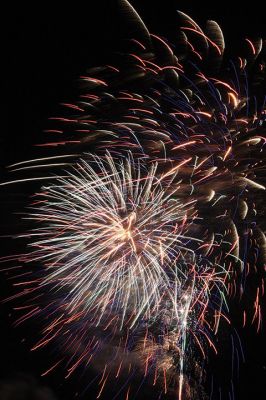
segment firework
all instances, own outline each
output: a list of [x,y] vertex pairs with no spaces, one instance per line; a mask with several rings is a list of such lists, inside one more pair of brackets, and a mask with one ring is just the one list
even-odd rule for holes
[[[194,342],[203,354],[207,343],[214,347],[210,331],[217,328],[222,313],[223,295],[228,272],[225,266],[206,260],[202,251],[205,247],[200,231],[197,227],[197,212],[194,199],[180,203],[179,196],[178,174],[175,168],[167,173],[159,173],[157,164],[153,164],[147,169],[142,161],[134,161],[131,155],[117,162],[109,155],[103,158],[87,154],[64,178],[59,178],[52,184],[43,188],[32,211],[26,218],[34,221],[38,228],[26,236],[31,236],[33,251],[20,259],[27,263],[42,264],[44,268],[41,277],[30,282],[34,291],[41,292],[46,288],[42,298],[52,298],[53,302],[45,307],[45,312],[51,314],[52,320],[44,330],[45,336],[33,347],[38,349],[58,335],[65,337],[72,324],[72,334],[86,346],[92,341],[91,332],[98,335],[104,344],[110,332],[122,339],[126,330],[133,345],[133,351],[146,366],[143,374],[147,375],[147,360],[150,360],[150,370],[154,372],[156,381],[161,374],[169,374],[169,370],[179,370],[179,385],[181,398],[184,365],[187,342]],[[216,300],[213,304],[215,319],[215,327],[209,328],[210,318],[209,304],[214,296]],[[71,373],[90,352],[84,352],[83,356],[74,362],[70,369]],[[34,317],[43,312],[42,307],[34,307]],[[51,305],[59,304],[55,310],[51,311]],[[146,340],[142,339],[144,326]],[[112,367],[112,359],[106,365]],[[128,348],[123,357],[128,357]],[[83,337],[87,331],[87,340]],[[209,312],[208,323],[206,317]]]
[[[35,212],[28,217],[46,225],[32,236],[41,238],[31,246],[37,249],[32,254],[33,260],[44,262],[47,267],[47,277],[43,284],[52,282],[55,288],[62,286],[71,297],[69,308],[73,311],[79,303],[84,304],[84,312],[89,315],[95,313],[96,326],[105,314],[116,313],[121,316],[121,328],[133,309],[135,315],[131,323],[132,328],[141,314],[150,319],[152,308],[157,307],[163,292],[170,292],[170,279],[166,272],[183,254],[193,250],[186,247],[187,242],[194,239],[185,236],[183,230],[187,228],[188,213],[192,207],[190,202],[181,205],[175,193],[178,189],[170,189],[169,182],[165,189],[156,174],[156,166],[152,167],[143,178],[140,166],[135,167],[131,158],[117,165],[110,156],[103,160],[93,157],[89,163],[84,160],[65,178],[44,189],[44,197]],[[175,303],[173,298],[171,309]],[[95,169],[90,165],[95,164]]]
[[[204,31],[187,15],[179,13],[181,24],[175,47],[159,36],[151,34],[128,3],[123,2],[138,23],[140,36],[129,40],[129,52],[117,58],[117,63],[92,69],[81,77],[81,97],[77,103],[63,103],[63,115],[51,118],[51,124],[44,133],[49,140],[38,143],[37,147],[47,147],[47,157],[17,163],[9,167],[15,175],[27,171],[27,177],[14,178],[8,182],[44,180],[45,184],[39,192],[26,219],[31,220],[35,229],[29,233],[31,251],[20,258],[24,262],[43,267],[37,278],[18,284],[27,287],[20,295],[35,295],[41,300],[32,306],[29,298],[26,306],[31,309],[17,321],[48,314],[48,321],[34,350],[60,337],[61,354],[66,354],[68,347],[75,344],[78,348],[69,359],[67,377],[81,365],[104,364],[98,397],[102,394],[108,378],[121,375],[123,370],[140,369],[145,377],[161,384],[166,393],[177,375],[178,397],[182,398],[185,380],[189,380],[189,369],[196,368],[199,353],[205,360],[210,346],[216,353],[215,339],[221,318],[229,323],[226,299],[233,295],[243,296],[247,274],[260,270],[257,264],[265,260],[265,238],[260,221],[263,211],[263,197],[257,195],[265,190],[263,157],[266,108],[262,82],[266,79],[263,41],[246,39],[242,54],[228,61],[222,31],[216,22],[209,20]],[[261,322],[260,298],[264,293],[260,278],[254,298],[254,315],[243,312],[243,324],[248,317],[260,330]],[[103,363],[100,358],[107,348],[112,350]],[[45,176],[41,174],[42,167],[49,171]]]

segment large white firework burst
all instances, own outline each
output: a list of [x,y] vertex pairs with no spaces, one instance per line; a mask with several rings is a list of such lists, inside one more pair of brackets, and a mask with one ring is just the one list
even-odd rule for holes
[[[53,184],[44,188],[44,200],[41,206],[28,217],[41,223],[34,235],[40,238],[31,245],[36,249],[31,255],[31,260],[41,260],[47,268],[47,276],[43,284],[51,282],[56,291],[60,287],[66,288],[66,296],[70,296],[69,306],[73,311],[77,305],[82,303],[82,307],[86,312],[97,315],[98,323],[103,316],[110,318],[110,313],[118,312],[122,328],[126,316],[131,319],[131,328],[140,317],[147,319],[157,310],[165,292],[171,303],[170,309],[177,310],[177,295],[180,296],[183,281],[186,277],[186,271],[177,271],[176,267],[189,258],[193,260],[194,254],[187,242],[201,243],[200,239],[188,237],[187,230],[195,216],[194,201],[180,202],[178,198],[178,187],[172,183],[176,172],[169,178],[156,174],[158,165],[154,164],[147,170],[141,161],[133,161],[131,156],[116,164],[110,154],[103,158],[87,155],[88,161],[84,159],[64,178],[60,178]],[[172,288],[173,280],[179,285]]]

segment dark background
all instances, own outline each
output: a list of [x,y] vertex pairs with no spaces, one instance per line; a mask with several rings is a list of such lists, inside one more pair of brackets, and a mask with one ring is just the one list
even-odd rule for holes
[[[89,66],[98,65],[111,60],[113,51],[117,51],[127,33],[127,24],[119,13],[118,0],[99,0],[79,3],[61,4],[61,10],[43,2],[18,8],[11,5],[6,15],[7,25],[6,39],[9,49],[4,59],[8,68],[8,75],[0,79],[7,90],[5,104],[7,108],[2,123],[3,127],[0,140],[1,174],[6,177],[6,165],[29,158],[32,152],[32,145],[38,142],[46,123],[48,117],[52,115],[58,103],[68,100],[76,93],[75,79]],[[226,42],[232,48],[236,47],[238,42],[246,37],[266,36],[266,19],[258,1],[248,2],[214,2],[210,5],[204,2],[178,1],[166,0],[162,1],[132,0],[131,2],[136,8],[151,31],[158,34],[174,32],[176,21],[176,9],[186,12],[203,26],[206,19],[214,19],[220,24],[224,32]],[[0,380],[12,379],[12,385],[18,385],[18,380],[26,381],[29,387],[39,384],[48,386],[53,390],[59,400],[69,400],[74,398],[78,379],[65,384],[63,375],[56,373],[41,379],[43,359],[50,354],[29,353],[27,342],[22,342],[20,338],[34,336],[34,331],[37,327],[13,329],[11,325],[8,306],[4,305],[0,308],[1,316],[0,341],[1,363]],[[266,374],[265,347],[265,331],[256,336],[255,327],[239,330],[245,354],[246,362],[239,367],[239,379],[234,373],[234,383],[236,400],[263,398],[263,390],[265,396]],[[231,351],[225,347],[221,362],[211,361],[211,367],[215,375],[213,400],[219,399],[219,386],[221,386],[221,399],[233,399],[229,381],[223,381],[231,361]],[[5,233],[13,229],[17,216],[12,211],[18,197],[22,205],[27,197],[27,187],[20,186],[12,195],[12,189],[6,189],[6,193],[1,194],[4,206],[2,220]],[[9,287],[1,275],[1,299],[8,295]],[[4,238],[3,253],[10,247],[10,238]],[[237,328],[240,319],[235,310],[232,316]],[[27,374],[26,378],[17,377],[18,373]],[[94,398],[88,390],[86,399]],[[10,202],[10,192],[13,198]]]

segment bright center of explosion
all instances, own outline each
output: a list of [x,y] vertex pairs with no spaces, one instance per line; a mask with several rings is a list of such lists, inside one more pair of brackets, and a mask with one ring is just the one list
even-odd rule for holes
[[138,253],[140,249],[139,250],[138,244],[139,234],[136,227],[134,225],[136,222],[136,212],[132,212],[128,217],[123,220],[121,224],[121,228],[117,233],[118,238],[122,243],[129,244],[134,252]]

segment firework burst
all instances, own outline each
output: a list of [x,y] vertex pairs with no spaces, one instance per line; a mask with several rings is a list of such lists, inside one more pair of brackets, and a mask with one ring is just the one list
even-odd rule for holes
[[[29,234],[31,251],[19,258],[26,263],[43,266],[39,277],[17,284],[27,286],[20,295],[27,296],[37,293],[38,305],[28,300],[29,311],[19,319],[18,323],[33,316],[49,316],[40,340],[33,348],[39,348],[60,337],[61,354],[66,354],[70,345],[78,347],[68,362],[68,377],[81,365],[92,363],[109,347],[123,349],[106,354],[98,398],[115,369],[115,378],[132,364],[155,384],[159,381],[166,392],[178,375],[178,395],[180,400],[193,363],[197,366],[197,351],[205,360],[210,346],[216,353],[215,339],[221,318],[229,322],[226,298],[236,295],[243,296],[247,275],[260,271],[257,264],[265,259],[265,238],[260,221],[263,211],[263,198],[257,194],[265,190],[263,179],[264,167],[263,160],[265,121],[265,94],[262,89],[265,78],[264,48],[262,40],[246,40],[242,53],[228,62],[222,31],[216,22],[209,20],[204,31],[187,15],[179,13],[181,24],[175,47],[159,36],[151,34],[129,4],[123,1],[139,27],[139,37],[131,39],[128,46],[133,50],[116,58],[118,63],[88,70],[81,78],[82,92],[79,102],[63,103],[64,115],[51,118],[51,124],[45,132],[46,139],[36,147],[47,147],[47,157],[17,163],[9,167],[15,175],[27,170],[27,177],[15,178],[7,184],[19,181],[47,180],[26,219],[31,220],[35,227]],[[254,314],[243,313],[243,325],[249,318],[260,330],[261,322],[260,300],[263,293],[263,284],[258,278],[259,284],[254,297]],[[41,169],[49,170],[47,174],[41,175]]]
[[[43,262],[47,267],[47,277],[43,284],[52,282],[56,291],[58,286],[63,287],[71,298],[69,305],[72,311],[80,303],[84,304],[85,313],[95,313],[98,324],[103,315],[113,313],[121,314],[121,327],[124,323],[125,316],[138,310],[131,323],[132,328],[141,314],[150,319],[153,308],[158,306],[162,293],[170,291],[169,269],[174,273],[172,266],[188,252],[194,252],[186,245],[190,241],[202,242],[194,238],[186,237],[184,231],[187,231],[188,213],[192,212],[191,202],[181,205],[178,199],[177,189],[171,189],[169,181],[166,187],[156,175],[156,164],[144,176],[140,164],[135,167],[131,158],[117,165],[110,156],[103,160],[93,157],[89,163],[84,160],[67,177],[44,189],[45,200],[38,204],[37,210],[28,217],[45,225],[32,236],[41,238],[31,245],[36,249],[32,254],[33,260]],[[176,304],[173,298],[171,309]]]

